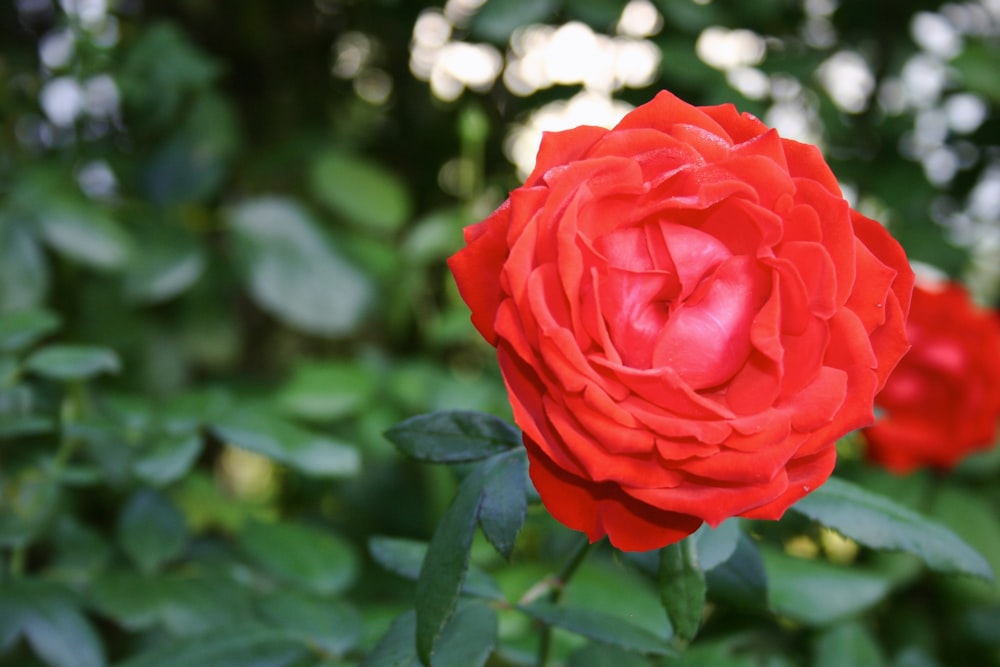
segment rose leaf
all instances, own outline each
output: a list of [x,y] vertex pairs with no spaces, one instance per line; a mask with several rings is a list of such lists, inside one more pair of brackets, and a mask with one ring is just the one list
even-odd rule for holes
[[[369,551],[373,559],[385,569],[407,579],[414,580],[418,579],[427,552],[428,546],[425,542],[410,539],[375,536],[368,541]],[[462,592],[467,595],[493,600],[503,600],[504,596],[494,579],[484,571],[474,566],[469,566],[463,585]]]
[[422,663],[428,667],[431,663],[431,656],[446,624],[454,612],[469,567],[471,547],[481,500],[484,481],[484,469],[480,465],[461,484],[458,494],[436,527],[422,565],[416,587],[416,639],[417,651]]
[[187,667],[195,665],[211,665],[215,667],[286,667],[299,662],[309,651],[304,643],[291,637],[286,630],[268,628],[257,625],[249,625],[217,630],[203,635],[173,640],[120,663],[115,667]]
[[[487,605],[480,603],[462,603],[444,628],[435,650],[434,667],[481,667],[489,656],[496,642],[497,628],[497,613]],[[416,617],[412,609],[397,617],[364,662],[361,667],[417,667],[421,664],[416,652],[414,639],[416,631]]]
[[527,459],[523,449],[496,458],[489,467],[486,477],[479,514],[479,522],[487,539],[504,558],[509,560],[518,534],[524,522],[527,508],[526,488],[527,484]]
[[117,354],[112,349],[88,345],[53,345],[36,350],[25,362],[25,366],[34,373],[53,380],[64,381],[84,380],[103,373],[118,373],[121,368],[121,363]]
[[166,497],[147,488],[136,493],[124,508],[119,518],[118,528],[120,541],[126,553],[143,573],[154,573],[165,563],[178,556],[185,547],[189,538],[189,532],[182,514]]
[[5,313],[0,322],[0,352],[16,351],[26,348],[58,328],[60,323],[59,317],[50,311],[41,309],[26,309],[10,313]]
[[790,508],[801,514],[839,532],[845,536],[871,548],[906,551],[919,557],[932,569],[940,572],[968,574],[992,581],[993,576],[990,566],[981,555],[947,528],[895,502],[837,478],[830,478],[823,486]]
[[754,609],[764,609],[767,605],[767,577],[760,551],[752,539],[739,532],[735,550],[725,562],[711,569],[706,569],[706,581],[711,598],[739,608]]
[[727,520],[714,529],[706,523],[693,535],[697,549],[698,562],[702,570],[706,572],[727,561],[737,549],[741,533],[738,520]]
[[880,650],[878,643],[867,628],[860,622],[851,620],[830,627],[822,632],[814,641],[815,667],[839,667],[847,664],[857,667],[878,667],[885,664],[885,659]]
[[356,475],[360,470],[360,455],[354,447],[299,427],[293,423],[263,411],[244,407],[227,412],[212,420],[208,427],[219,439],[228,444],[260,454],[293,467],[308,475],[316,477],[347,477]]
[[856,567],[850,568],[819,560],[813,560],[794,557],[772,548],[761,549],[767,576],[769,601],[775,612],[781,616],[813,626],[823,626],[861,613],[882,601],[891,592],[892,582],[890,578],[877,572]]
[[654,655],[671,655],[675,652],[665,641],[648,630],[638,626],[617,615],[589,609],[560,606],[544,601],[537,601],[518,607],[522,612],[544,623],[561,628],[590,639],[635,652]]
[[520,444],[520,435],[516,429],[497,417],[483,413],[468,411],[441,411],[410,418],[389,429],[385,434],[388,439],[407,455],[422,461],[440,463],[453,463],[479,460],[505,451]]

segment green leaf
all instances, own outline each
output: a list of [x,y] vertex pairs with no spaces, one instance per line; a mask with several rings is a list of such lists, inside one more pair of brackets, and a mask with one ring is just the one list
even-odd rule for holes
[[814,641],[814,667],[843,667],[847,665],[854,667],[884,667],[885,663],[876,640],[868,630],[857,621],[848,621],[831,627],[823,631]]
[[282,387],[277,396],[277,401],[283,410],[297,417],[318,421],[331,421],[356,413],[369,403],[374,396],[377,386],[376,376],[372,368],[362,362],[337,361],[324,362],[311,361],[298,366],[287,384]]
[[[462,603],[446,625],[437,644],[432,667],[479,667],[485,663],[496,641],[497,627],[496,613],[488,606],[480,603]],[[420,667],[421,663],[416,650],[416,613],[411,610],[398,616],[363,663],[361,667]]]
[[949,65],[956,69],[962,82],[963,89],[982,95],[994,103],[1000,103],[1000,85],[996,80],[994,68],[998,55],[998,50],[992,40],[971,40],[963,45],[962,50]]
[[350,544],[330,532],[312,526],[284,521],[280,523],[250,522],[240,535],[240,543],[243,550],[252,561],[281,579],[299,586],[306,591],[317,594],[332,594],[341,592],[350,586],[357,577],[358,565],[357,558]]
[[414,610],[409,610],[396,618],[363,663],[361,667],[420,667],[420,661],[416,652],[416,616]]
[[520,445],[521,439],[519,432],[505,421],[488,414],[468,411],[441,411],[410,418],[389,429],[385,436],[407,455],[422,461],[441,463],[453,463],[480,460]]
[[[560,603],[569,608],[597,611],[624,619],[667,642],[673,638],[673,629],[661,601],[657,587],[650,584],[649,578],[639,574],[619,560],[619,554],[615,552],[613,558],[604,558],[599,551],[588,556],[575,572],[570,583],[564,588]],[[654,577],[658,569],[659,552],[652,551],[655,563],[653,571]],[[539,578],[548,573],[543,572],[532,577],[528,586],[535,585]],[[575,536],[582,540],[583,536]]]
[[214,419],[209,425],[211,429],[220,439],[229,444],[258,453],[291,466],[308,475],[319,477],[344,477],[356,475],[360,469],[360,455],[356,449],[323,436],[317,435],[258,410],[254,411],[247,409],[230,412]]
[[117,664],[116,667],[192,667],[196,666],[227,667],[288,667],[307,654],[306,647],[280,630],[251,625],[226,628],[204,636],[170,641],[158,647]]
[[527,457],[523,449],[516,449],[491,461],[488,466],[479,513],[479,522],[485,536],[499,553],[506,559],[510,559],[517,536],[524,522],[527,509]]
[[762,549],[767,574],[770,602],[777,613],[810,625],[825,625],[862,612],[883,600],[890,593],[891,581],[885,577],[864,570],[858,567],[849,568],[835,565],[823,561],[798,558],[770,549]]
[[791,509],[836,530],[845,536],[872,548],[903,550],[917,555],[933,569],[941,572],[968,574],[992,580],[993,576],[990,566],[982,556],[945,527],[883,497],[869,493],[863,489],[837,478],[830,478],[824,485],[795,504]]
[[337,151],[330,151],[320,155],[313,165],[310,175],[313,194],[335,214],[342,215],[351,221],[384,232],[397,231],[410,217],[412,205],[405,184],[392,173],[362,157]]
[[168,22],[161,22],[145,26],[141,40],[133,41],[124,54],[124,59],[116,79],[121,89],[124,106],[142,129],[158,128],[175,120],[180,109],[193,93],[201,94],[221,72],[221,66],[192,44],[179,26]]
[[153,490],[143,489],[134,494],[123,510],[118,522],[118,533],[121,544],[124,550],[142,572],[151,573],[160,569],[162,565],[178,556],[187,544],[189,533],[183,516],[166,497]]
[[188,472],[202,451],[204,443],[199,433],[183,433],[177,434],[161,433],[154,438],[146,450],[132,464],[133,470],[137,477],[146,483],[156,486],[164,486],[178,480]]
[[469,566],[471,546],[484,483],[482,467],[477,467],[462,483],[456,497],[438,524],[433,535],[417,581],[415,602],[417,617],[416,641],[418,653],[423,664],[429,666],[436,643],[445,625],[453,613]]
[[512,34],[518,27],[533,23],[545,23],[552,18],[559,6],[558,0],[489,0],[473,17],[469,27],[471,34],[475,37],[498,43],[506,43]]
[[468,222],[461,209],[434,211],[423,217],[409,228],[399,247],[401,254],[415,265],[423,265],[446,258],[461,246],[463,222]]
[[658,582],[661,599],[674,630],[675,636],[684,641],[689,641],[694,638],[700,625],[706,598],[706,587],[705,576],[698,563],[697,548],[694,538],[690,537],[661,549]]
[[34,237],[14,224],[10,219],[0,216],[0,313],[38,307],[42,302],[49,286],[49,271],[44,254]]
[[60,322],[59,317],[50,311],[38,309],[23,310],[6,313],[0,307],[0,352],[12,352],[22,350],[30,346],[59,327]]
[[140,165],[139,181],[143,198],[157,206],[168,209],[172,206],[194,202],[207,202],[217,195],[229,168],[229,164],[239,147],[236,112],[229,99],[215,91],[208,90],[198,95],[184,98],[184,106],[169,134]]
[[194,636],[222,630],[238,624],[249,623],[252,618],[248,588],[234,581],[224,572],[189,568],[187,572],[182,572],[172,576],[158,575],[153,580],[160,597],[159,618],[172,636]]
[[0,475],[0,546],[17,548],[29,545],[42,533],[61,509],[60,504],[61,491],[59,482],[40,468],[23,468],[13,475]]
[[589,642],[569,656],[567,667],[607,667],[612,665],[616,667],[650,667],[649,661],[636,654],[617,647],[599,643]]
[[106,663],[103,647],[97,634],[74,600],[72,595],[55,585],[23,580],[0,584],[0,616],[8,627],[7,633],[11,632],[10,628],[16,626],[19,633],[23,634],[37,656],[50,667],[103,667]]
[[118,373],[121,369],[121,364],[116,352],[107,348],[85,345],[52,345],[39,349],[27,358],[25,365],[28,369],[46,378],[62,381],[70,381],[88,379],[103,373]]
[[706,572],[706,579],[708,594],[713,600],[720,601],[738,608],[761,610],[767,606],[767,577],[759,550],[752,539],[741,533],[733,553],[726,561]]
[[588,638],[597,641],[638,653],[654,655],[669,655],[675,652],[666,641],[645,629],[639,627],[616,615],[604,613],[594,610],[557,606],[547,602],[538,601],[525,605],[521,605],[517,608],[532,617],[547,624],[561,628]]
[[[995,571],[1000,571],[1000,522],[995,505],[981,495],[955,484],[940,484],[934,497],[930,512],[935,518],[951,528],[971,545],[982,553]],[[994,600],[1000,589],[1000,582],[994,580],[989,587],[983,582],[963,582],[967,584],[983,584],[975,588],[992,589]]]
[[158,580],[147,578],[130,571],[111,571],[104,573],[95,581],[90,590],[90,604],[102,614],[109,617],[128,630],[137,631],[151,628],[159,621],[163,597],[162,588]]
[[497,641],[498,620],[496,611],[482,602],[461,602],[442,632],[433,652],[433,667],[482,667],[489,657]]
[[124,265],[129,255],[129,240],[116,221],[109,219],[101,210],[62,204],[40,214],[41,229],[46,242],[57,252],[65,257],[96,269],[111,270],[118,269]]
[[804,663],[784,659],[777,651],[778,647],[765,636],[758,637],[736,633],[731,633],[720,638],[705,641],[700,640],[689,647],[680,655],[663,661],[663,667],[796,667]]
[[286,324],[307,333],[327,337],[338,337],[352,332],[360,322],[372,299],[373,290],[367,276],[334,251],[311,217],[294,201],[276,198],[260,198],[247,201],[231,209],[228,216],[230,226],[246,260],[246,278],[251,295],[260,307]]
[[159,303],[170,299],[180,294],[196,283],[205,271],[206,261],[204,252],[189,236],[176,232],[171,232],[169,227],[157,226],[156,231],[148,232],[141,238],[141,252],[134,253],[125,271],[124,280],[125,294],[130,300],[141,303]]
[[274,627],[286,630],[291,637],[297,638],[304,644],[317,647],[326,654],[339,656],[353,649],[361,638],[362,626],[360,615],[354,608],[345,602],[304,595],[293,591],[280,591],[258,601],[256,606],[261,616]]
[[734,519],[724,522],[714,529],[707,524],[703,524],[693,535],[697,550],[698,563],[702,571],[707,572],[728,560],[736,550],[740,539],[741,533],[738,520]]
[[[414,581],[418,579],[428,548],[427,543],[407,539],[376,536],[369,539],[369,550],[374,560],[385,569],[398,575]],[[463,582],[462,592],[469,595],[499,601],[504,599],[502,592],[492,577],[482,570],[474,566],[470,566]]]

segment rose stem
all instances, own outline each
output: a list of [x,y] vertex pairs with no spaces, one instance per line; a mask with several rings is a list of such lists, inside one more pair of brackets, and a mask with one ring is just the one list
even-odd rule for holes
[[[586,535],[582,535],[580,539],[573,549],[569,558],[554,579],[550,581],[551,588],[546,598],[547,602],[554,604],[558,603],[567,585],[596,543],[590,542]],[[546,666],[550,649],[552,629],[551,624],[546,624],[543,628],[539,644],[537,666],[542,667]]]

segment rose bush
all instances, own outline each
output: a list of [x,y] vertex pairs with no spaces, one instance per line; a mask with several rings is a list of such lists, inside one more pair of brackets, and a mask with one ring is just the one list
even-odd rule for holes
[[976,306],[963,286],[957,283],[922,285],[918,283],[913,293],[912,305],[906,328],[912,347],[889,377],[885,387],[876,398],[876,405],[882,413],[874,425],[864,430],[869,457],[892,471],[904,473],[921,466],[949,469],[971,453],[995,443],[1000,412],[1000,317],[996,312]]
[[666,92],[632,111],[612,130],[586,126],[544,136],[532,174],[489,218],[465,230],[466,246],[448,261],[477,330],[493,344],[530,460],[530,475],[546,507],[561,523],[627,550],[649,550],[679,540],[707,522],[713,526],[732,516],[773,519],[828,478],[834,464],[836,438],[873,421],[873,398],[907,347],[903,326],[914,278],[902,249],[879,224],[850,209],[818,149],[789,140],[732,106],[694,107]]

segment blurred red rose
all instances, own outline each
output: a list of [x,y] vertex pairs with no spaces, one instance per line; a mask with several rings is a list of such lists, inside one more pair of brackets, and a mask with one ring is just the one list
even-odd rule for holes
[[498,351],[499,363],[530,460],[531,477],[546,507],[561,523],[626,550],[649,550],[680,540],[706,522],[715,525],[732,516],[777,519],[789,505],[825,481],[834,467],[836,438],[873,421],[873,398],[907,347],[904,324],[914,277],[901,248],[879,224],[850,209],[818,149],[785,138],[732,106],[694,107],[663,91],[651,102],[633,110],[613,130],[585,126],[544,136],[533,173],[491,217],[465,230],[466,246],[448,261],[477,328]]
[[864,430],[870,458],[893,471],[903,473],[922,465],[948,470],[971,452],[989,447],[995,442],[1000,411],[1000,316],[994,311],[981,308],[974,304],[964,287],[956,283],[927,287],[918,284],[913,293],[912,305],[906,328],[912,347],[890,376],[876,403],[882,414],[873,426]]

